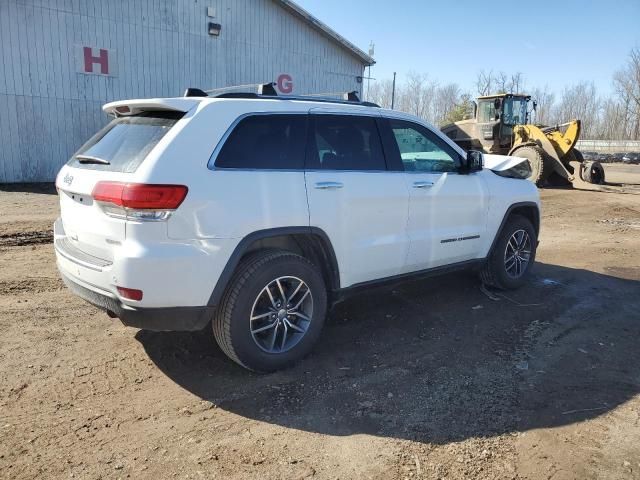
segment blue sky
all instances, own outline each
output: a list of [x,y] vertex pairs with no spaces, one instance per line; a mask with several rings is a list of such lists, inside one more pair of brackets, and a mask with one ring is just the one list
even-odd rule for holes
[[[380,79],[390,78],[395,70],[400,80],[411,70],[426,74],[442,83],[454,82],[475,94],[474,82],[478,71],[483,68],[509,73],[522,72],[526,79],[526,89],[547,84],[553,92],[559,95],[565,85],[588,81],[594,82],[600,94],[610,94],[612,74],[625,63],[629,50],[634,46],[640,46],[640,0],[573,0],[530,2],[518,2],[503,0],[474,1],[470,0],[429,1],[423,0],[296,0],[299,4],[366,52],[371,41],[375,42],[375,65],[370,76]],[[517,11],[518,4],[529,9]]]

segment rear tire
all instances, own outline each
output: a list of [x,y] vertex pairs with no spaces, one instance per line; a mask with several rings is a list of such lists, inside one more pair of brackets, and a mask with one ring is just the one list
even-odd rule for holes
[[[259,372],[270,372],[289,366],[309,353],[321,333],[327,309],[327,292],[322,276],[317,267],[305,258],[291,252],[280,250],[263,250],[250,255],[240,263],[229,284],[212,322],[214,337],[225,354],[231,359],[247,369]],[[291,308],[298,302],[302,303],[296,308]]]
[[581,172],[582,178],[585,182],[596,184],[605,184],[605,173],[601,163],[597,161],[592,162],[585,162]]
[[537,146],[532,145],[528,145],[517,148],[509,154],[511,155],[525,158],[528,160],[531,167],[531,175],[527,178],[539,186],[545,179],[547,175],[545,167],[545,157],[546,155],[543,149]]
[[484,284],[500,289],[515,289],[524,284],[534,262],[537,248],[537,239],[535,230],[530,220],[520,215],[511,215],[499,233],[494,246],[488,257],[484,266],[480,273],[480,278]]

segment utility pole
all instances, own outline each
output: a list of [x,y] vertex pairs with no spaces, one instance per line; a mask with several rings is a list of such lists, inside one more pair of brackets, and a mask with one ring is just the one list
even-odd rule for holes
[[392,111],[394,108],[395,98],[395,94],[396,76],[396,72],[394,72],[393,75],[392,97],[391,102],[391,107]]
[[[367,88],[367,98],[366,98],[369,102],[370,98],[369,96],[370,94],[370,90],[371,70],[371,63],[368,67]],[[368,53],[370,57],[374,57],[374,50],[375,46],[373,42],[371,40]]]

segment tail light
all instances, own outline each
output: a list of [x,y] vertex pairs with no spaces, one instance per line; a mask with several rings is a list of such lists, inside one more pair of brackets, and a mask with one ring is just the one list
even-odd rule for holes
[[106,214],[117,217],[123,217],[141,220],[164,220],[170,216],[171,212],[179,207],[186,197],[188,190],[187,186],[177,185],[139,184],[115,182],[98,182],[93,189],[92,196],[95,201],[101,203]]

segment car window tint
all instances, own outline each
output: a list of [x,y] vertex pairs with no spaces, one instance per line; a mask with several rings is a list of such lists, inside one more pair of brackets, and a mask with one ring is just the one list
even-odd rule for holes
[[303,169],[304,165],[305,146],[307,122],[307,115],[296,115],[253,115],[241,120],[226,140],[215,161],[215,166],[221,168],[283,169]]
[[314,115],[314,129],[308,167],[326,170],[371,170],[376,171],[387,170],[380,139],[375,120],[371,117],[346,115]]
[[456,171],[457,166],[453,156],[428,137],[431,137],[422,127],[414,126],[408,122],[392,121],[390,123],[394,137],[397,143],[403,165],[405,171],[434,172],[449,172]]

